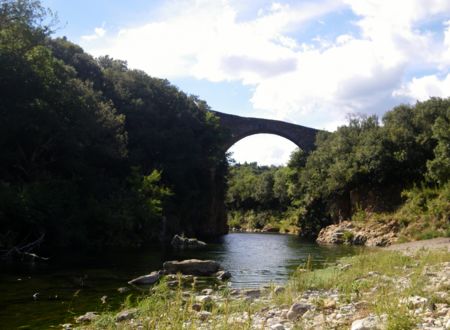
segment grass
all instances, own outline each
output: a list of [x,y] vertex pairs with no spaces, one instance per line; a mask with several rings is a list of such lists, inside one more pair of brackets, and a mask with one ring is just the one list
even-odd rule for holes
[[[424,290],[426,279],[424,273],[425,268],[450,260],[450,252],[422,251],[413,257],[390,251],[381,251],[361,254],[353,257],[341,259],[337,265],[323,269],[311,270],[311,260],[297,269],[282,293],[274,294],[274,286],[268,289],[267,299],[255,302],[233,298],[229,289],[218,291],[219,299],[198,305],[195,299],[196,294],[195,281],[191,290],[186,290],[181,284],[181,278],[179,278],[180,285],[172,290],[164,280],[146,295],[133,299],[129,298],[124,302],[123,309],[137,308],[135,324],[141,324],[144,329],[196,329],[201,323],[196,307],[211,313],[207,320],[209,329],[249,329],[253,318],[258,311],[275,306],[288,306],[294,302],[307,290],[316,290],[324,293],[314,301],[317,309],[322,310],[326,319],[326,305],[330,290],[338,293],[339,299],[338,304],[361,303],[357,312],[360,318],[372,313],[378,315],[386,315],[387,329],[413,329],[418,320],[412,315],[408,305],[402,302],[408,297],[416,295],[427,298],[430,304],[444,302],[432,293]],[[86,329],[127,329],[131,326],[126,322],[116,323],[114,319],[116,312],[105,312],[93,324],[86,326]],[[248,317],[238,321],[235,315],[247,312]],[[302,323],[297,323],[296,328],[303,329]]]

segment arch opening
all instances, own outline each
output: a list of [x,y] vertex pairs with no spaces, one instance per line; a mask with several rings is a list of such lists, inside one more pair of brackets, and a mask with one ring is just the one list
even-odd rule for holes
[[292,152],[300,147],[290,140],[277,134],[261,133],[256,133],[244,137],[235,142],[228,150],[227,152],[231,153],[231,158],[238,163],[246,163],[256,162],[260,165],[275,165],[277,166],[286,165]]

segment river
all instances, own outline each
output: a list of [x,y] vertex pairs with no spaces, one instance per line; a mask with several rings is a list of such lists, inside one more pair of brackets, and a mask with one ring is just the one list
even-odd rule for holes
[[310,255],[314,267],[321,267],[341,257],[358,253],[358,249],[352,247],[340,246],[327,247],[303,241],[295,236],[275,234],[247,233],[232,233],[208,244],[207,248],[203,250],[178,252],[149,249],[138,251],[125,251],[96,255],[91,253],[87,255],[74,253],[54,256],[49,261],[31,264],[19,263],[0,264],[0,329],[42,329],[68,322],[72,324],[74,316],[90,311],[103,311],[117,308],[130,293],[139,294],[132,291],[124,294],[118,293],[117,288],[126,286],[128,280],[161,268],[164,261],[169,260],[193,258],[218,260],[224,268],[233,274],[229,286],[241,288],[260,286],[271,283],[284,283],[294,269],[305,262]]

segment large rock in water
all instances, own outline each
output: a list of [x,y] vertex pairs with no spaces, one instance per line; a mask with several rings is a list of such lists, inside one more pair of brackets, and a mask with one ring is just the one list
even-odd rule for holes
[[220,265],[217,261],[209,260],[187,259],[189,260],[177,261],[166,261],[163,265],[164,270],[166,273],[173,274],[180,273],[188,275],[192,275],[209,276],[215,273],[220,270]]
[[177,249],[195,249],[205,247],[207,244],[205,242],[198,240],[194,238],[187,238],[182,236],[176,235],[172,238],[171,244],[172,246]]

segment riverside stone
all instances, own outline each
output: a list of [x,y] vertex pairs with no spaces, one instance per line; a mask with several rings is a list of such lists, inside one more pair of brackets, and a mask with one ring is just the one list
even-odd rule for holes
[[195,301],[199,302],[200,303],[208,303],[212,301],[212,300],[211,296],[207,295],[200,295],[195,297]]
[[383,322],[381,318],[376,317],[373,315],[369,315],[369,316],[363,319],[361,319],[357,320],[352,323],[351,330],[384,330],[385,328],[384,322]]
[[349,221],[342,221],[341,223],[328,226],[322,229],[319,233],[316,242],[324,244],[347,244],[373,246],[385,246],[390,245],[396,241],[399,229],[398,224],[393,221],[386,223],[373,223],[367,224],[363,227],[359,228]]
[[187,238],[182,236],[176,235],[172,238],[171,244],[174,248],[179,249],[196,249],[204,247],[208,245],[204,242],[194,238]]
[[136,315],[138,311],[137,307],[132,309],[130,309],[122,311],[115,316],[115,321],[117,322],[121,322],[127,320],[133,319]]
[[127,283],[134,285],[151,285],[157,282],[161,277],[161,272],[159,271],[155,271],[151,273],[150,274],[141,276],[130,281]]
[[260,297],[261,295],[261,290],[259,289],[247,289],[242,292],[244,296],[245,296],[249,298],[255,299]]
[[294,303],[290,308],[287,314],[287,318],[290,320],[294,320],[300,317],[305,313],[312,308],[312,305],[301,303]]
[[207,288],[205,289],[203,289],[201,293],[204,295],[208,295],[208,296],[212,294],[214,291],[213,289]]
[[192,310],[196,311],[200,311],[202,307],[202,305],[198,303],[194,303],[192,306]]
[[79,323],[89,323],[95,320],[99,315],[95,312],[88,312],[76,318],[76,322]]
[[200,320],[205,321],[209,318],[211,317],[212,313],[207,311],[199,311],[197,315]]
[[165,272],[169,274],[173,274],[180,273],[188,275],[192,275],[209,276],[214,274],[220,270],[220,264],[215,261],[209,260],[187,259],[189,260],[177,261],[168,261],[164,262],[163,267]]
[[222,280],[220,281],[225,281],[231,278],[232,276],[230,272],[228,271],[222,271],[224,270],[217,272],[216,275],[217,279]]
[[274,288],[274,294],[278,295],[279,294],[283,293],[285,290],[285,288],[280,286],[278,286]]

